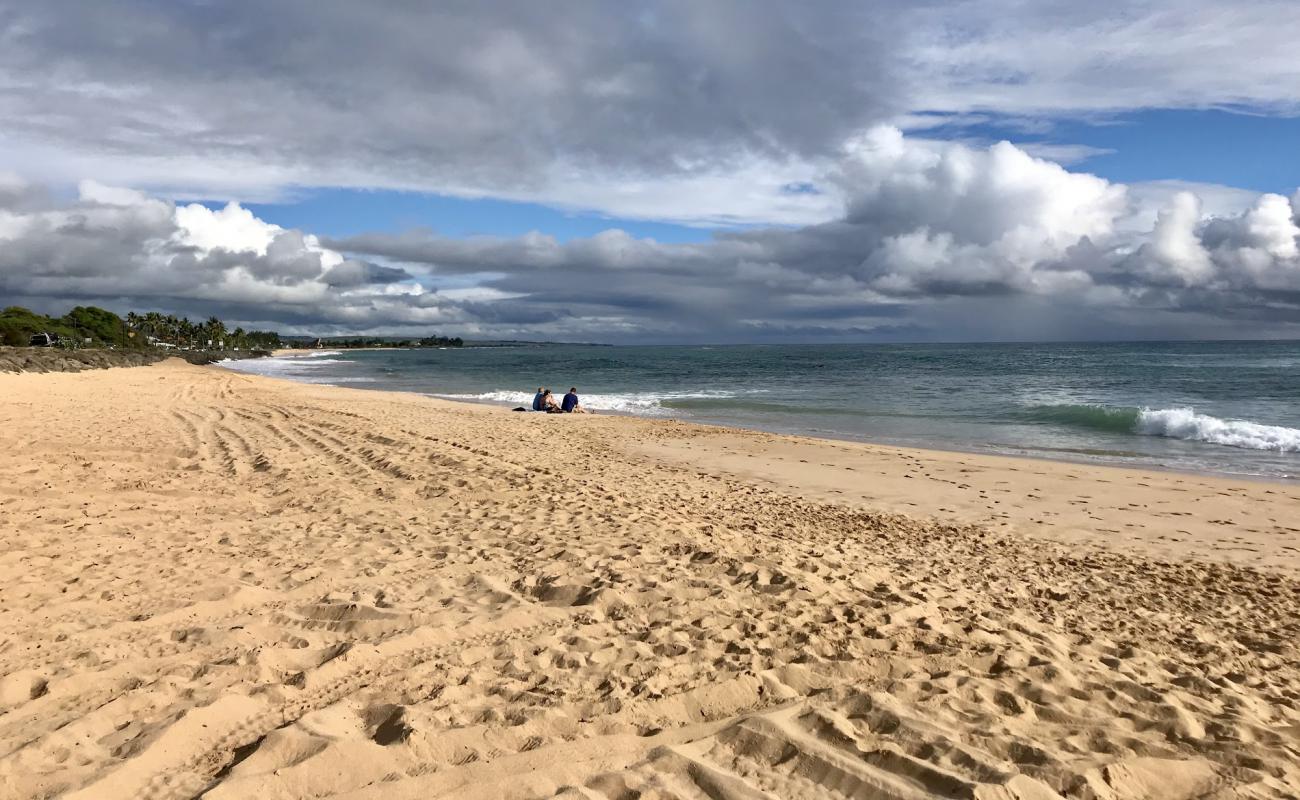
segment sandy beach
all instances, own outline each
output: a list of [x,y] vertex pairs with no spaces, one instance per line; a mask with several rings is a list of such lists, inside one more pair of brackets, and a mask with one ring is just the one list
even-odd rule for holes
[[630,417],[523,414],[408,395],[292,383],[170,361],[158,365],[70,374],[0,374],[0,797],[143,798],[718,798],[1201,798],[1300,797],[1300,485],[833,442]]

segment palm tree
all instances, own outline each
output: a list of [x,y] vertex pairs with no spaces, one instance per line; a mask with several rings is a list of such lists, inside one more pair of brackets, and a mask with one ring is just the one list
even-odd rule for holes
[[226,334],[224,323],[218,318],[212,315],[203,326],[209,339],[209,347],[221,347]]
[[163,316],[157,312],[148,312],[140,320],[138,324],[141,330],[147,337],[158,338],[164,333],[163,326]]

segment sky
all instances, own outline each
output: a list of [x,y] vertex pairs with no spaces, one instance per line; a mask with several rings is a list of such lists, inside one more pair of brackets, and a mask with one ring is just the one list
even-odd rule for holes
[[1300,61],[1292,56],[1300,25],[1292,1],[1147,0],[1082,4],[1053,0],[624,2],[475,2],[358,4],[323,0],[61,0],[0,0],[0,302],[57,314],[76,304],[222,318],[235,325],[298,334],[427,334],[612,343],[1300,338]]

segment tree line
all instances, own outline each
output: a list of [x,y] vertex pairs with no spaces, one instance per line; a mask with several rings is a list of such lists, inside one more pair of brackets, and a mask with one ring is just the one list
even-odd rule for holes
[[92,306],[77,306],[60,318],[42,315],[20,306],[11,306],[0,312],[0,343],[11,346],[27,346],[37,334],[52,334],[63,347],[147,348],[158,345],[199,350],[215,349],[234,350],[276,349],[282,345],[278,333],[267,331],[245,331],[241,326],[229,330],[224,322],[215,316],[199,322],[180,317],[152,312],[141,314],[130,312],[123,318],[108,310]]
[[464,341],[459,337],[431,336],[415,339],[345,337],[313,340],[309,337],[282,339],[277,332],[252,330],[236,327],[232,330],[216,315],[201,321],[153,312],[141,313],[129,312],[123,317],[105,309],[92,306],[77,306],[60,318],[42,315],[20,306],[11,306],[0,311],[0,344],[11,346],[27,346],[38,334],[48,334],[57,338],[59,346],[67,348],[94,347],[128,348],[173,347],[194,350],[270,350],[291,347],[307,347],[315,344],[337,348],[366,347],[462,347]]

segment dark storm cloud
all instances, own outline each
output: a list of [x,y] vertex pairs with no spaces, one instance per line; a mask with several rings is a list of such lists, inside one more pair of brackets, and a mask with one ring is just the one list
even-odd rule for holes
[[329,286],[341,288],[380,284],[388,284],[413,279],[409,272],[403,269],[380,266],[372,263],[354,260],[346,260],[325,271],[321,278]]
[[[830,0],[801,4],[764,0],[590,2],[582,0],[364,4],[327,0],[196,2],[64,0],[0,4],[0,168],[18,169],[38,181],[93,179],[189,197],[263,199],[306,186],[382,187],[535,201],[632,217],[720,223],[825,221],[835,215],[840,197],[825,169],[872,124],[945,125],[952,132],[994,117],[1042,135],[1060,115],[1110,113],[1152,107],[1300,110],[1300,64],[1291,54],[1300,22],[1277,3],[1260,0],[1225,5],[1204,0],[1160,0],[1117,10],[1104,4],[980,0],[958,3]],[[1067,159],[1091,151],[1083,145],[1045,142],[1036,147]]]
[[888,53],[898,23],[871,4],[831,0],[814,13],[780,2],[479,2],[363,4],[312,0],[218,3],[68,0],[21,4],[0,15],[0,73],[8,78],[0,103],[7,137],[75,151],[190,163],[197,154],[214,165],[224,159],[250,165],[251,176],[209,176],[214,184],[249,177],[252,182],[406,186],[437,190],[528,192],[552,180],[557,166],[658,175],[710,172],[753,158],[779,159],[832,153],[850,132],[903,109],[903,81]]

